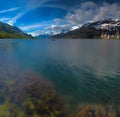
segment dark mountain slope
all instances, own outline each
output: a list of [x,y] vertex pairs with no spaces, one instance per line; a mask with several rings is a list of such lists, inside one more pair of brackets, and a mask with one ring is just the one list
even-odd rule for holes
[[54,35],[50,38],[66,38],[81,39],[97,39],[95,38],[100,39],[120,39],[120,21],[115,20],[111,19],[107,19],[109,20],[98,21],[90,23],[88,23],[77,29],[72,31],[68,31],[67,33],[62,33],[55,35]]
[[9,25],[10,24],[0,22],[0,38],[34,38],[32,36],[27,34],[22,31],[17,27]]
[[78,38],[84,39],[95,38],[99,38],[101,34],[100,31],[97,30],[93,27],[86,27],[84,28],[80,28],[69,32],[56,35],[53,35],[52,38],[67,38],[78,39],[76,38],[80,39]]

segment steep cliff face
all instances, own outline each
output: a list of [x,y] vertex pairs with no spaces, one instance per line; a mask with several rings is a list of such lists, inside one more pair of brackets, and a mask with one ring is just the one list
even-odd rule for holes
[[99,21],[87,24],[82,27],[94,27],[95,28],[99,31],[100,31],[101,34],[100,38],[103,39],[120,39],[120,21],[119,20],[111,19],[106,19],[108,20]]
[[120,33],[117,31],[111,33],[111,31],[102,31],[102,33],[100,37],[102,39],[120,39]]
[[103,39],[111,39],[115,38],[116,39],[120,39],[120,21],[113,21],[115,22],[111,22],[107,24],[103,24],[100,29],[101,29],[101,34],[102,32],[101,37]]

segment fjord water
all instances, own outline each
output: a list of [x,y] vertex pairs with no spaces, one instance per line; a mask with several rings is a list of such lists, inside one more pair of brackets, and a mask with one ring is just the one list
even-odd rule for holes
[[61,95],[65,101],[65,103],[68,103],[71,107],[76,104],[85,103],[119,103],[120,95],[120,41],[116,40],[82,40],[76,39],[78,40],[66,39],[53,41],[48,39],[34,40],[9,40],[0,40],[0,78],[6,81],[11,81],[9,80],[17,79],[18,74],[23,74],[26,72],[33,72],[38,75],[51,82],[59,95]]

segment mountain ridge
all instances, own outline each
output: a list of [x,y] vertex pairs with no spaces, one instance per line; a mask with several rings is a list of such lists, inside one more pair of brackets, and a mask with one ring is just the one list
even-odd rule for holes
[[29,35],[21,30],[17,27],[16,26],[12,26],[6,23],[0,22],[0,38],[4,39],[5,38],[17,38],[15,39],[20,38],[20,39],[23,38],[35,38],[33,36]]
[[68,39],[66,38],[79,39],[97,39],[95,38],[100,39],[120,39],[120,20],[106,19],[107,20],[97,21],[90,23],[85,24],[79,28],[71,31],[69,31],[66,33],[62,33],[55,35],[51,36],[51,38],[64,38]]

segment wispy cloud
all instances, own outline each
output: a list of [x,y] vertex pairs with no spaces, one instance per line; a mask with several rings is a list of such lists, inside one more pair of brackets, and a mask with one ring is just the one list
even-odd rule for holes
[[37,29],[41,27],[43,25],[41,23],[35,24],[34,24],[23,26],[18,27],[24,31],[28,31]]
[[[30,11],[35,9],[39,7],[42,7],[44,6],[45,3],[55,1],[57,0],[30,0],[29,2],[24,9],[17,14],[13,19],[12,18],[13,25],[15,21],[16,23],[16,19],[17,20],[26,14],[26,13],[30,12]],[[42,6],[42,5],[43,5],[43,6]]]
[[28,33],[29,34],[33,35],[34,36],[41,34],[48,34],[47,30],[48,31],[47,29],[46,31],[46,27],[49,27],[50,24],[47,24],[43,22],[42,23],[38,23],[27,25],[19,26],[20,29]]
[[52,8],[62,9],[68,11],[71,9],[71,8],[65,5],[55,4],[44,4],[46,5],[41,5],[41,7],[45,7]]
[[4,18],[0,18],[0,21],[3,22],[9,22],[7,21],[11,20],[11,18],[5,17]]
[[56,24],[60,24],[66,22],[64,20],[59,18],[55,18],[54,21]]
[[68,29],[68,27],[71,27],[67,24],[59,25],[54,25],[56,24],[49,26],[44,29],[49,30],[50,30],[54,32],[54,31],[58,31],[58,32],[64,29]]
[[0,21],[8,24],[10,25],[14,24],[12,22],[12,18],[6,17],[2,18],[0,18]]
[[32,9],[33,9],[37,8],[44,4],[48,2],[57,1],[55,0],[30,0],[30,2],[25,6],[31,10]]
[[5,13],[6,13],[18,10],[18,8],[9,8],[11,9],[2,10],[1,9],[0,14]]
[[67,11],[70,10],[70,7],[64,5],[56,4],[51,3],[53,4],[50,3],[53,2],[57,2],[57,0],[30,0],[29,2],[23,10],[18,13],[17,14],[15,17],[13,17],[12,21],[9,21],[13,23],[11,24],[13,24],[19,19],[25,15],[27,13],[37,8],[41,8],[45,7],[54,8],[62,9]]
[[[16,22],[12,20],[14,19],[13,18],[3,17],[5,18],[0,18],[0,21],[7,23],[10,25],[12,25]],[[0,14],[6,13],[13,12],[19,9],[17,6],[16,8],[12,8],[4,10],[2,10],[1,9]]]

